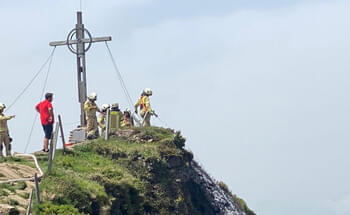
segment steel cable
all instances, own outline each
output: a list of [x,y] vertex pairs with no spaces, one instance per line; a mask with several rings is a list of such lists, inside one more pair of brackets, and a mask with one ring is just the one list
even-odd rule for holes
[[[112,61],[120,82],[123,90],[126,96],[130,106],[130,107],[132,111],[133,105],[132,100],[130,95],[127,89],[124,81],[120,71],[114,58],[110,48],[109,47],[107,42],[105,42],[107,48]],[[136,121],[139,123],[141,124],[142,122],[142,121],[144,121],[139,119],[139,115],[138,114],[134,114],[132,115],[137,117]],[[158,117],[155,117],[162,123],[168,128],[167,123]]]
[[128,102],[130,106],[130,108],[133,108],[133,103],[130,95],[127,89],[121,73],[118,67],[114,57],[113,56],[113,55],[109,47],[107,42],[105,42],[107,48],[111,59],[115,70],[116,70],[116,72],[119,78],[119,80],[121,84],[123,90],[127,98]]
[[9,111],[17,102],[23,95],[28,89],[39,75],[43,70],[52,57],[55,51],[55,47],[56,48],[55,46],[47,59],[46,59],[44,63],[37,72],[34,76],[30,81],[20,93],[14,100],[7,108],[6,111]]

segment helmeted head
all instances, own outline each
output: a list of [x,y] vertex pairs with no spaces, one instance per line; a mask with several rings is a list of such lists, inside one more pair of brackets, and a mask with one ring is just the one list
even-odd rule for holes
[[151,96],[152,94],[152,90],[149,88],[145,88],[143,91],[144,94],[148,96]]
[[110,106],[113,108],[119,108],[119,103],[115,103]]
[[108,104],[103,104],[102,106],[102,110],[103,112],[107,111],[110,107],[110,105]]
[[111,105],[111,109],[114,111],[119,111],[120,109],[119,108],[119,104],[117,103],[115,103]]
[[94,92],[93,92],[89,94],[88,99],[92,101],[96,101],[97,99],[97,94]]
[[0,103],[0,112],[3,112],[6,107],[6,105],[2,103]]

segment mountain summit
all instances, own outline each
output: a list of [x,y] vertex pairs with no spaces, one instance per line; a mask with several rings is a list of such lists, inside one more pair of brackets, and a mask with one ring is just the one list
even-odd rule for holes
[[[33,214],[97,214],[134,215],[140,214],[151,215],[165,214],[194,215],[254,215],[255,213],[249,209],[243,200],[232,194],[224,183],[215,181],[210,175],[203,170],[197,162],[193,160],[193,154],[184,149],[185,140],[180,133],[169,129],[152,127],[148,128],[137,128],[120,130],[116,136],[107,141],[99,139],[75,146],[65,154],[60,150],[56,151],[56,155],[52,168],[52,174],[45,176],[40,184],[41,204],[34,206]],[[47,168],[47,158],[40,155],[39,159],[43,169]]]

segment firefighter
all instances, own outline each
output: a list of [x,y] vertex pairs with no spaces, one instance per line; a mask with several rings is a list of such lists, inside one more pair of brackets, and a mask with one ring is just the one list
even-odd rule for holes
[[125,127],[129,127],[133,126],[133,118],[132,120],[130,109],[129,111],[128,109],[124,111],[123,116],[121,123],[121,127],[123,128]]
[[101,135],[103,136],[105,135],[106,125],[106,119],[107,111],[110,107],[110,105],[108,104],[103,104],[102,107],[101,112],[98,118],[98,124],[101,129]]
[[119,104],[117,103],[115,103],[111,105],[110,117],[109,122],[110,127],[110,132],[111,134],[115,134],[115,133],[119,128],[120,130],[121,125],[121,121],[123,116],[122,112],[120,111]]
[[95,93],[90,93],[87,100],[84,104],[84,109],[86,114],[87,128],[87,138],[90,139],[94,139],[99,137],[98,126],[96,114],[96,112],[101,112],[98,107],[96,103],[97,98],[97,94]]
[[10,138],[8,128],[7,121],[16,117],[14,115],[10,116],[6,116],[3,114],[4,110],[6,107],[4,104],[0,103],[0,153],[0,157],[3,157],[2,150],[4,144],[6,151],[6,156],[11,156],[11,144],[12,138]]
[[138,113],[138,108],[140,108],[140,114],[143,119],[142,124],[142,126],[147,127],[151,126],[150,125],[150,120],[152,115],[155,115],[155,113],[151,108],[150,101],[149,97],[152,96],[152,90],[148,88],[147,88],[145,89],[144,89],[139,100],[137,102],[134,107],[135,107],[135,113]]

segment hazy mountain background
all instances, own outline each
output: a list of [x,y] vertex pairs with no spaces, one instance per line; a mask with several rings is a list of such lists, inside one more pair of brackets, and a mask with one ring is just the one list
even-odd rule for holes
[[[330,215],[350,215],[349,156],[349,105],[350,76],[349,69],[350,31],[348,26],[350,2],[334,0],[242,1],[222,0],[218,1],[110,0],[93,1],[85,0],[83,4],[85,25],[94,36],[113,35],[113,41],[109,44],[117,59],[132,98],[136,100],[144,87],[151,87],[155,93],[151,100],[154,108],[170,127],[181,130],[188,139],[188,146],[211,174],[224,181],[260,215],[292,215],[297,214]],[[79,9],[79,1],[39,0],[21,2],[3,1],[0,9],[1,43],[0,61],[1,81],[1,92],[0,101],[9,104],[31,78],[50,53],[49,41],[64,40],[76,22],[75,11]],[[54,111],[63,115],[66,133],[79,122],[79,108],[77,104],[75,57],[64,47],[58,47],[53,62],[48,91],[55,92]],[[98,104],[118,102],[125,108],[127,103],[103,43],[94,45],[87,55],[88,85],[89,90],[99,93]],[[34,106],[39,100],[46,70],[22,98],[8,113],[18,115],[9,124],[14,140],[14,150],[22,152],[26,144],[32,122],[35,115]],[[29,151],[42,149],[42,132],[38,120],[29,147]],[[154,119],[154,124],[163,125],[158,120]]]

